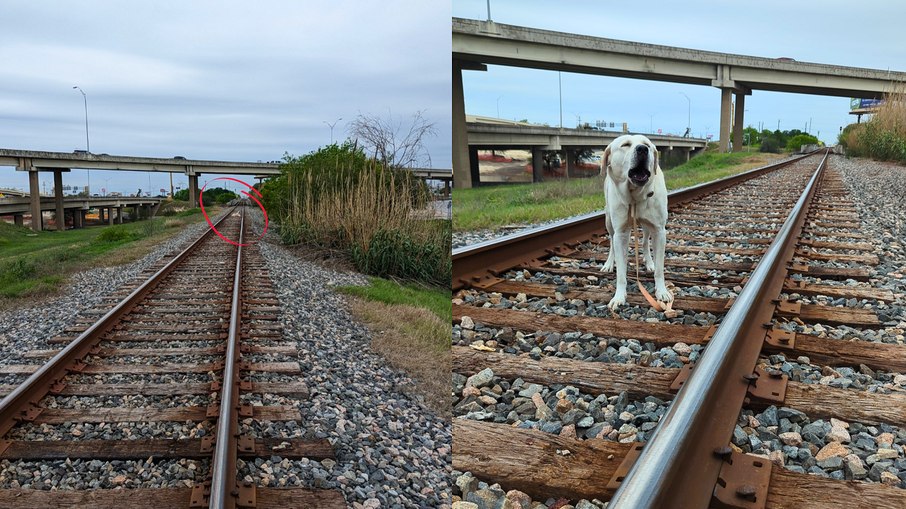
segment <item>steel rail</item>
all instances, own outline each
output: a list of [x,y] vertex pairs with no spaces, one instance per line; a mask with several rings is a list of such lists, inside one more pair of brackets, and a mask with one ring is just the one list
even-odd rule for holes
[[[171,260],[54,356],[0,401],[0,436],[4,435],[15,425],[17,420],[30,420],[39,413],[38,402],[51,391],[54,385],[60,383],[67,372],[79,363],[122,316],[126,314],[152,290],[177,266],[194,251],[213,230],[209,228],[205,233]],[[217,225],[224,221],[232,212],[231,211],[218,220]]]
[[824,157],[775,238],[750,276],[749,280],[722,321],[694,369],[661,420],[659,425],[609,503],[611,509],[705,508],[709,506],[723,461],[715,452],[728,444],[750,383],[745,377],[752,374],[767,331],[765,327],[772,319],[775,305],[772,301],[781,291],[788,261],[792,259],[796,243],[826,164],[828,155],[826,151]]
[[244,235],[244,224],[245,214],[243,206],[240,218],[240,234],[237,251],[233,284],[231,312],[221,388],[220,408],[215,439],[215,449],[211,466],[212,476],[209,509],[236,508],[236,498],[239,494],[236,482],[238,449],[239,391],[239,372],[238,368],[241,319],[241,283]]
[[[514,266],[553,254],[550,247],[582,242],[604,234],[605,211],[597,211],[550,225],[546,225],[453,250],[452,254],[453,266],[452,287],[453,291],[468,287],[475,283],[492,277]],[[695,201],[702,197],[736,185],[769,172],[780,169],[814,154],[812,153],[750,170],[739,174],[673,191],[668,194],[668,207],[674,207]]]

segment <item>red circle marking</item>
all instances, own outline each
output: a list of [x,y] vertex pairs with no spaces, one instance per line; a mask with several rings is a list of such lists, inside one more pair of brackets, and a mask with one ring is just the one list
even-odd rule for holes
[[265,225],[261,235],[254,242],[241,244],[226,237],[218,231],[204,209],[203,198],[203,193],[208,183],[220,180],[230,180],[241,184],[247,187],[260,197],[262,196],[259,191],[245,182],[231,177],[219,177],[205,183],[199,194],[199,201],[202,212],[207,222],[216,235],[226,242],[238,246],[248,246],[258,242],[267,232],[269,222],[267,213],[265,208],[258,199],[244,190],[239,192],[249,198],[256,203],[264,215]]

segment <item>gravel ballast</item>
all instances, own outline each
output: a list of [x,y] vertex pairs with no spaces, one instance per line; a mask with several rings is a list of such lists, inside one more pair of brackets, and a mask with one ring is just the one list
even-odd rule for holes
[[[360,274],[335,272],[296,258],[271,235],[259,245],[281,304],[279,316],[284,332],[282,340],[264,340],[255,344],[295,345],[298,351],[291,355],[254,354],[249,358],[259,361],[298,361],[302,374],[248,372],[248,380],[279,383],[304,382],[310,391],[307,399],[257,394],[243,395],[243,401],[258,404],[298,406],[302,420],[259,423],[245,420],[240,429],[255,436],[327,439],[335,450],[336,460],[292,460],[276,455],[240,462],[240,476],[264,486],[339,489],[350,507],[384,507],[393,508],[450,507],[451,435],[450,423],[421,405],[411,390],[414,382],[370,350],[370,332],[346,311],[344,297],[331,289],[334,285],[368,284]],[[60,295],[37,304],[0,313],[0,364],[37,364],[44,359],[22,357],[28,350],[61,348],[46,340],[61,334],[83,312],[104,303],[103,299],[167,255],[173,254],[208,228],[204,223],[192,226],[154,250],[151,254],[126,266],[75,273]],[[74,489],[128,487],[187,487],[205,477],[207,461],[181,460],[123,461],[16,461],[0,460],[0,488]],[[29,424],[16,429],[10,438],[30,440],[128,439],[147,438],[197,438],[211,434],[211,427],[203,424],[162,422],[42,425]],[[144,406],[161,407],[207,405],[207,396],[184,396],[169,397],[52,397],[49,405],[61,408],[130,407]],[[211,378],[203,373],[151,375],[126,373],[76,376],[86,382],[207,382]],[[210,362],[216,355],[154,357],[118,356],[108,362]],[[11,374],[2,378],[9,383],[21,382],[25,376]]]
[[[782,296],[805,304],[873,311],[879,317],[880,327],[860,327],[778,319],[781,327],[831,340],[860,341],[903,345],[906,326],[906,221],[902,204],[906,191],[906,168],[892,164],[831,156],[830,168],[839,172],[860,215],[861,228],[812,227],[809,237],[816,241],[847,242],[834,234],[841,231],[856,231],[867,238],[847,241],[874,243],[873,248],[864,250],[814,249],[819,253],[876,254],[881,262],[875,266],[849,261],[811,261],[815,267],[868,267],[871,273],[868,281],[817,279],[799,275],[793,277],[814,284],[865,289],[889,289],[895,294],[892,302],[788,293]],[[796,472],[833,479],[885,484],[906,489],[906,431],[901,425],[815,417],[780,405],[763,409],[743,409],[733,435],[732,446],[744,452],[762,455],[778,465]],[[622,416],[612,408],[598,420],[586,411],[591,397],[580,393],[572,404],[559,404],[555,394],[571,395],[568,386],[527,384],[517,380],[475,378],[485,385],[468,388],[467,378],[453,374],[455,417],[529,427],[556,434],[566,433],[582,439],[634,440],[643,441],[661,412],[659,402],[649,401],[650,419],[644,414],[646,400],[626,401],[630,411]],[[577,360],[625,363],[676,368],[698,357],[702,348],[679,343],[661,348],[632,339],[619,339],[573,331],[515,331],[468,320],[468,324],[453,324],[453,344],[495,349],[504,353],[568,358]],[[556,297],[544,298],[508,295],[475,289],[457,294],[462,304],[490,308],[521,310],[537,315],[616,317],[605,309],[606,302],[577,299],[569,295],[572,287],[607,290],[613,274],[595,274],[606,255],[597,260],[562,260],[558,267],[586,272],[576,278],[541,269],[510,271],[499,276],[507,280],[549,284],[557,291]],[[791,381],[850,391],[855,402],[865,393],[900,395],[906,392],[906,374],[856,364],[827,366],[800,354],[761,356],[759,364],[771,366],[790,376]],[[467,472],[454,472],[454,496],[481,506],[524,495],[507,491],[508,487],[483,483]],[[623,306],[615,314],[623,319],[704,326],[720,319],[712,314],[690,312],[669,318],[646,307]],[[733,298],[740,289],[718,283],[717,273],[712,285],[686,286],[674,289],[675,296]],[[725,257],[719,260],[694,254],[673,253],[670,257],[723,261],[751,261],[740,257]],[[530,501],[532,509],[562,505],[563,500]],[[625,398],[609,394],[601,402],[604,410]],[[604,507],[599,501],[573,501],[575,507]],[[603,425],[603,436],[577,424],[586,425]],[[668,236],[683,229],[668,225]],[[740,236],[728,231],[714,235]],[[530,392],[538,392],[533,402]]]

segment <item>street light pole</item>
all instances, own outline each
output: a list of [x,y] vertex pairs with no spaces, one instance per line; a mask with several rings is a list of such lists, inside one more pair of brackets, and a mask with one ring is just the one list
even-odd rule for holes
[[678,92],[681,94],[687,99],[688,103],[688,110],[687,125],[687,129],[691,131],[691,100],[685,93],[681,92]]
[[326,121],[321,121],[330,127],[330,131],[331,144],[333,144],[333,129],[337,122],[338,122],[343,119],[341,118],[337,118],[333,123],[329,123]]
[[[86,93],[78,86],[73,86],[73,89],[78,89],[83,96],[85,115],[86,137],[86,150],[90,155],[90,144],[89,137],[88,120],[87,97]],[[91,196],[90,189],[90,170],[87,170],[87,181],[88,179],[87,188],[88,188],[87,193],[89,200]]]

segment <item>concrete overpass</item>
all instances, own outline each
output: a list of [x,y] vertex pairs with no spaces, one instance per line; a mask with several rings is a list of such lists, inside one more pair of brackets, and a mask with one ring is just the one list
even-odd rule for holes
[[69,213],[74,228],[80,228],[86,225],[86,214],[91,207],[98,209],[101,222],[107,221],[110,225],[114,224],[114,215],[118,223],[123,224],[124,208],[132,207],[131,218],[137,218],[143,216],[147,218],[153,217],[160,205],[162,199],[158,198],[134,197],[97,197],[93,198],[73,197],[66,197],[62,199],[62,209],[58,208],[57,197],[40,196],[37,202],[37,213],[34,208],[36,200],[32,200],[30,196],[6,196],[0,200],[0,216],[13,216],[15,224],[19,226],[24,226],[24,214],[31,213],[31,226],[33,230],[40,231],[43,227],[43,211],[56,211],[56,223],[58,231],[65,229],[67,211]]
[[[62,190],[62,173],[71,169],[89,169],[181,173],[188,177],[190,202],[192,207],[197,206],[198,186],[198,175],[203,174],[251,175],[259,178],[280,175],[280,163],[240,162],[185,159],[181,157],[160,158],[96,154],[80,151],[70,153],[5,149],[0,148],[0,166],[13,166],[20,171],[28,171],[30,175],[30,191],[33,196],[38,196],[38,171],[53,171],[55,178],[55,189]],[[448,185],[452,180],[452,169],[413,168],[409,170],[418,178],[442,180]]]
[[[477,150],[524,148],[532,151],[533,181],[540,181],[543,169],[542,151],[559,151],[569,148],[604,148],[624,132],[604,131],[587,129],[559,128],[538,125],[467,122],[469,153],[469,165],[472,185],[480,182]],[[685,152],[687,162],[693,151],[703,150],[707,145],[707,140],[655,134],[646,134],[661,152],[670,153],[677,149]],[[568,150],[563,158],[567,163],[567,175],[572,175],[576,161]]]
[[665,46],[587,36],[500,24],[494,22],[452,18],[453,96],[453,164],[457,187],[469,187],[467,136],[461,70],[486,70],[486,64],[491,64],[711,86],[721,88],[720,149],[728,151],[731,131],[731,94],[736,97],[735,122],[732,132],[734,149],[741,150],[744,108],[744,98],[755,90],[764,90],[847,97],[878,98],[892,89],[893,82],[906,82],[906,73],[740,55]]

